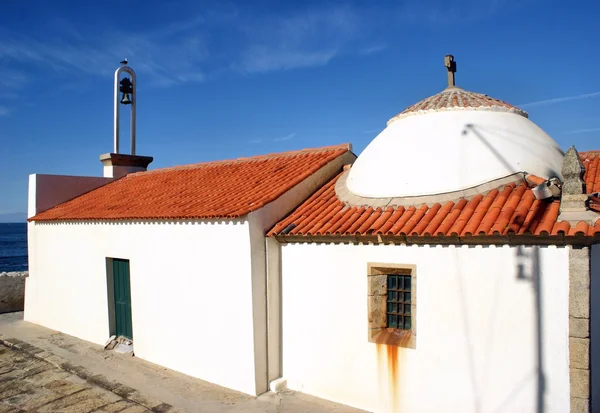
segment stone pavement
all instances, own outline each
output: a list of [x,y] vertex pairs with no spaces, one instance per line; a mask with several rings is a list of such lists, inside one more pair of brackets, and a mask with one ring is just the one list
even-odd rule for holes
[[35,412],[68,412],[85,413],[89,412],[132,413],[144,412],[165,413],[197,412],[206,413],[218,412],[223,413],[359,413],[364,411],[333,403],[297,392],[284,390],[278,393],[267,393],[258,397],[253,397],[184,375],[134,357],[104,350],[102,347],[22,320],[22,313],[0,314],[0,413]]
[[81,378],[74,374],[66,372],[43,360],[38,359],[23,351],[8,347],[0,347],[0,412],[6,413],[29,412],[63,412],[84,413],[88,412],[107,413],[112,412],[135,413],[167,411],[172,407],[167,405],[159,406],[154,410],[150,410],[136,402],[120,396],[118,392],[126,395],[122,388],[112,392]]

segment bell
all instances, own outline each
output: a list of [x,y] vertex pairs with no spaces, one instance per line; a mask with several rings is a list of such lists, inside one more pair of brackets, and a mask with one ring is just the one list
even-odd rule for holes
[[122,99],[120,101],[121,104],[128,105],[132,103],[131,96],[131,94],[129,93],[123,93]]

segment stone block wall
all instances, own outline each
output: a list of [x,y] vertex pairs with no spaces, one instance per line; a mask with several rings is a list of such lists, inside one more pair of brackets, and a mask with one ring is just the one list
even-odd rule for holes
[[22,311],[24,307],[24,299],[25,279],[28,273],[26,272],[2,272],[0,275],[0,313]]
[[571,413],[590,413],[590,407],[590,287],[590,252],[589,247],[571,247],[569,258],[569,347],[570,367]]

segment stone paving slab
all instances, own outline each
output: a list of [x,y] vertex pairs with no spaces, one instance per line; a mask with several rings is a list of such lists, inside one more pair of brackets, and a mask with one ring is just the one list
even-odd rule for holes
[[[17,347],[21,346],[15,340],[11,347],[0,346],[0,364],[2,368],[0,372],[0,413],[32,412],[39,413],[94,413],[98,412],[114,413],[118,412],[141,413],[158,413],[134,401],[119,395],[100,386],[95,383],[63,370],[56,366],[35,357],[39,352],[34,350],[29,354]],[[175,412],[170,406],[165,406],[163,412]],[[21,345],[31,351],[31,347]]]
[[[254,397],[188,376],[148,362],[137,357],[128,356],[105,350],[100,346],[24,321],[22,313],[0,314],[0,389],[12,395],[11,404],[0,396],[0,413],[19,413],[40,411],[106,413],[241,413],[366,413],[361,410],[331,402],[298,392],[285,389],[276,393],[268,392],[258,397]],[[10,347],[19,354],[16,360],[2,356],[2,349],[7,349],[1,345]],[[23,391],[19,392],[19,386],[11,387],[4,382],[16,379],[20,382]],[[102,390],[98,396],[91,397],[90,389]],[[108,402],[103,405],[88,400],[99,398]],[[81,392],[89,397],[79,400],[77,395]],[[108,403],[114,395],[118,398],[114,402]]]

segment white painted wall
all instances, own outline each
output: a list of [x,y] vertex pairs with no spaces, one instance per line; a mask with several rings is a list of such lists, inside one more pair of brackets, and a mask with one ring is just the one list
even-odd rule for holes
[[[557,143],[540,128],[525,117],[512,113],[471,110],[454,110],[403,117],[393,122],[378,135],[364,150],[353,165],[347,181],[348,189],[355,194],[366,197],[393,197],[437,194],[465,189],[519,172],[526,172],[546,178],[560,175],[564,155]],[[427,163],[424,167],[423,158],[416,154],[427,154]],[[399,159],[398,154],[410,154]],[[417,173],[420,179],[413,179]]]
[[[535,412],[536,392],[536,349],[534,293],[530,282],[517,279],[519,264],[523,264],[524,275],[531,275],[533,247],[525,248],[526,257],[517,257],[517,247],[402,246],[330,244],[283,244],[282,249],[282,303],[283,377],[292,389],[375,412]],[[539,249],[542,285],[543,342],[544,350],[543,367],[546,375],[545,412],[569,412],[568,323],[568,248],[546,247]],[[367,342],[367,262],[406,264],[416,264],[417,300],[417,334],[416,349],[389,347]]]
[[[227,387],[251,394],[257,394],[257,378],[255,370],[251,262],[249,239],[249,225],[246,221],[200,222],[149,222],[50,223],[29,223],[29,277],[26,285],[25,320],[32,322],[102,345],[109,336],[106,257],[130,259],[134,350],[137,357]],[[266,372],[262,372],[262,386],[266,387]]]
[[[273,363],[269,365],[268,348],[271,340],[271,352],[279,343],[279,328],[268,338],[267,270],[264,232],[332,177],[347,163],[354,161],[354,154],[348,151],[330,162],[273,201],[239,221],[183,223],[179,222],[149,223],[145,222],[61,223],[28,223],[30,277],[27,282],[25,309],[25,319],[102,345],[109,336],[109,324],[106,271],[106,257],[130,259],[134,349],[137,356],[196,377],[251,394],[260,394],[268,390],[268,380],[280,377],[280,359],[278,350],[274,351]],[[112,179],[31,175],[29,196],[30,217],[40,211],[38,204],[50,199],[56,204],[68,182],[78,189],[81,182],[104,184]],[[277,317],[280,312],[277,308],[272,316]]]
[[28,200],[28,219],[39,213],[58,205],[113,181],[113,178],[78,176],[37,174],[31,174],[29,177]]
[[[341,171],[343,166],[352,163],[357,157],[351,152],[345,152],[322,167],[317,171],[281,195],[277,199],[250,213],[247,217],[249,225],[250,241],[250,247],[252,259],[252,295],[255,338],[254,349],[257,362],[257,385],[258,393],[268,391],[268,382],[281,377],[281,341],[279,296],[279,270],[267,275],[269,265],[272,269],[274,264],[279,258],[277,241],[273,239],[266,239],[265,234],[270,228],[334,176]],[[271,244],[270,252],[266,251]],[[267,266],[267,260],[271,261]]]

